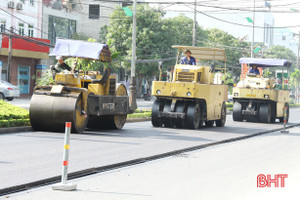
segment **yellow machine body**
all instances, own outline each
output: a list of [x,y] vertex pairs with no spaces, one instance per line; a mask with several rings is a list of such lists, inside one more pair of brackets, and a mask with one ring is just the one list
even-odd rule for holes
[[[267,123],[274,123],[278,118],[280,122],[288,121],[289,117],[289,101],[288,78],[288,68],[292,65],[290,61],[283,59],[271,59],[249,58],[241,58],[240,61],[242,72],[241,79],[233,89],[232,93],[234,102],[233,107],[233,121],[245,121]],[[256,69],[261,67],[264,68],[275,69],[276,75],[276,79],[272,77],[268,78],[264,78]],[[253,68],[247,72],[243,69],[247,66],[246,70]],[[276,69],[281,68],[280,71]],[[279,77],[278,74],[282,74]],[[281,72],[277,74],[278,71]],[[285,67],[287,70],[284,70]]]
[[[30,120],[33,130],[40,131],[64,131],[65,126],[65,122],[72,122],[72,132],[83,133],[86,127],[96,129],[102,128],[107,129],[120,129],[124,126],[129,110],[129,100],[126,88],[123,84],[116,83],[116,75],[110,74],[110,69],[105,69],[102,75],[99,71],[91,71],[79,73],[67,72],[64,71],[57,74],[57,69],[51,67],[53,74],[55,74],[55,83],[47,86],[36,86],[30,104]],[[97,44],[92,42],[65,40],[67,39],[57,39],[53,52],[68,52],[71,54],[66,57],[74,57],[73,52],[70,52],[69,49],[79,49],[76,53],[73,69],[75,69],[78,59],[91,59],[103,62],[111,62],[111,55],[107,44]],[[95,50],[100,54],[92,57],[85,53],[91,49]],[[54,53],[54,56],[61,56]]]
[[[212,66],[198,65],[190,65],[176,64],[174,70],[171,82],[161,81],[156,81],[152,82],[152,95],[156,97],[152,110],[152,122],[153,126],[158,126],[188,128],[197,128],[204,123],[208,126],[212,126],[216,120],[217,126],[224,126],[224,111],[226,113],[226,104],[228,92],[228,85],[216,84],[215,69],[212,69]],[[197,59],[205,59],[207,60],[217,58],[224,61],[226,60],[224,50],[220,49],[215,49],[196,47],[189,47],[175,46],[181,51],[188,50],[192,51],[192,55]],[[190,123],[190,121],[194,121],[196,123]],[[212,55],[209,58],[208,55]]]
[[263,102],[270,101],[275,103],[276,113],[276,118],[280,118],[284,117],[284,111],[285,105],[289,103],[289,91],[287,90],[280,90],[276,89],[276,83],[274,79],[272,78],[264,78],[260,76],[252,77],[248,77],[248,76],[243,80],[241,80],[233,90],[232,95],[233,93],[233,97],[236,101],[238,99],[244,101],[259,101]]

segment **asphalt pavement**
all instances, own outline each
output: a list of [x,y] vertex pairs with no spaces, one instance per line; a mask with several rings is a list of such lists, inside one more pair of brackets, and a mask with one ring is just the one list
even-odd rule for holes
[[[283,127],[280,123],[271,124],[266,124],[242,122],[233,122],[229,114],[225,128],[216,127],[208,128],[203,128],[195,130],[160,128],[153,128],[150,121],[134,123],[126,123],[124,129],[120,130],[92,131],[88,131],[83,134],[71,134],[70,157],[70,162],[69,173],[90,168],[105,166],[113,164],[151,156],[185,148],[212,143],[232,138],[236,138],[250,135],[264,131]],[[4,134],[0,135],[0,175],[1,179],[0,184],[0,189],[61,175],[61,167],[64,135],[62,133],[42,132],[20,132],[22,133]],[[293,109],[291,112],[291,124],[300,123],[300,109]]]
[[[289,134],[285,134],[278,132],[244,140],[211,147],[167,158],[125,168],[94,175],[71,181],[77,184],[77,190],[68,192],[64,191],[54,191],[48,186],[2,197],[6,199],[30,200],[41,199],[45,200],[60,199],[70,200],[97,199],[116,200],[120,199],[125,200],[138,200],[149,199],[153,200],[170,199],[174,200],[191,199],[198,199],[213,200],[217,199],[232,200],[270,200],[268,199],[277,200],[285,199],[292,200],[298,200],[300,195],[299,184],[300,186],[300,175],[299,171],[300,165],[300,128],[292,128]],[[273,182],[270,187],[257,188],[257,178],[259,174],[270,175],[273,179],[277,173],[286,175],[283,187],[281,179],[277,188]]]

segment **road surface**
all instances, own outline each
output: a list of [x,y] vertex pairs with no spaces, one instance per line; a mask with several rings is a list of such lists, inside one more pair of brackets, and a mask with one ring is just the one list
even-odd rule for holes
[[[281,123],[269,124],[265,124],[241,122],[233,122],[229,114],[226,127],[222,128],[218,127],[206,128],[202,128],[198,130],[172,129],[166,128],[153,128],[150,122],[126,123],[124,130],[104,131],[97,132],[89,131],[83,134],[71,134],[70,157],[70,163],[69,172],[72,172],[94,167],[98,167],[144,157],[150,156],[184,148],[200,145],[237,137],[249,135],[263,131],[282,127]],[[63,139],[64,135],[60,133],[42,132],[22,132],[24,133],[6,134],[0,135],[0,175],[1,179],[0,184],[0,188],[5,188],[51,177],[60,175],[61,171],[63,144]],[[292,109],[290,121],[293,124],[300,123],[300,109]]]
[[[299,184],[300,186],[300,175],[299,171],[300,165],[300,128],[292,128],[289,134],[283,134],[278,132],[249,139],[215,146],[146,163],[82,178],[73,180],[77,185],[77,190],[72,192],[54,191],[48,186],[39,189],[35,189],[12,195],[5,196],[4,198],[22,200],[28,199],[33,200],[41,199],[46,200],[58,199],[71,200],[94,199],[117,200],[153,200],[170,199],[174,200],[191,199],[195,200],[198,199],[213,200],[217,199],[232,200],[280,200],[284,199],[293,200],[298,200],[300,195]],[[277,174],[284,174],[287,176],[284,180],[284,188],[280,179],[277,189],[272,182],[271,187],[257,188],[257,176],[260,174],[270,174],[272,179]]]

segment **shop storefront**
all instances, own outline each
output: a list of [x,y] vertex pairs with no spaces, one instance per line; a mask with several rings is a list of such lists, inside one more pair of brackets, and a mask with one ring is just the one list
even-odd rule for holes
[[[35,83],[36,76],[40,76],[42,71],[47,67],[41,64],[41,59],[48,59],[49,47],[39,45],[35,43],[18,38],[13,38],[12,53],[12,61],[11,68],[12,69],[8,70],[8,41],[9,43],[8,37],[2,36],[2,43],[0,51],[0,57],[1,67],[0,65],[1,73],[1,79],[6,81],[10,78],[10,82],[15,85],[19,86],[22,97],[30,96],[32,94]],[[40,41],[44,43],[50,43],[50,41],[48,40],[36,38],[30,38],[36,41]]]

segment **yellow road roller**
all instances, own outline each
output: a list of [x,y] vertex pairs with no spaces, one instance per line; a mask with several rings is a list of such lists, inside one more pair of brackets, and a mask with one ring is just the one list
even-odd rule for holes
[[[290,61],[282,59],[266,59],[246,58],[242,58],[238,61],[242,64],[242,72],[241,79],[233,90],[233,98],[234,102],[233,109],[233,121],[242,121],[244,120],[252,122],[272,123],[278,118],[282,123],[284,120],[285,107],[286,109],[286,121],[288,121],[289,111],[289,101],[288,78],[288,70],[291,65]],[[262,69],[267,68],[272,69],[276,69],[276,78],[272,74],[271,78],[264,78],[258,68]],[[249,71],[248,68],[252,68]]]
[[[65,126],[65,122],[72,122],[72,132],[82,133],[87,128],[100,129],[98,128],[111,129],[121,129],[125,123],[129,109],[129,101],[126,88],[123,84],[116,84],[116,75],[111,75],[109,69],[106,69],[102,75],[99,71],[71,72],[65,71],[55,74],[55,84],[47,86],[36,86],[30,102],[30,120],[33,130],[38,131],[63,131]],[[58,38],[54,48],[49,56],[58,56],[97,60],[103,62],[112,62],[108,45],[90,42],[61,39]]]
[[[223,84],[222,83],[222,76],[226,71],[226,57],[224,49],[183,46],[172,46],[178,49],[177,60],[171,80],[169,82],[165,81],[154,81],[152,87],[152,95],[156,97],[152,107],[152,126],[157,127],[182,128],[196,129],[204,124],[207,126],[213,126],[215,122],[217,126],[221,127],[225,125],[226,119],[226,104],[228,92],[228,86]],[[189,50],[192,56],[197,60],[196,65],[181,64],[182,62],[182,55]],[[215,60],[222,64],[218,67],[213,64],[210,65],[201,63],[209,62],[214,63]]]

